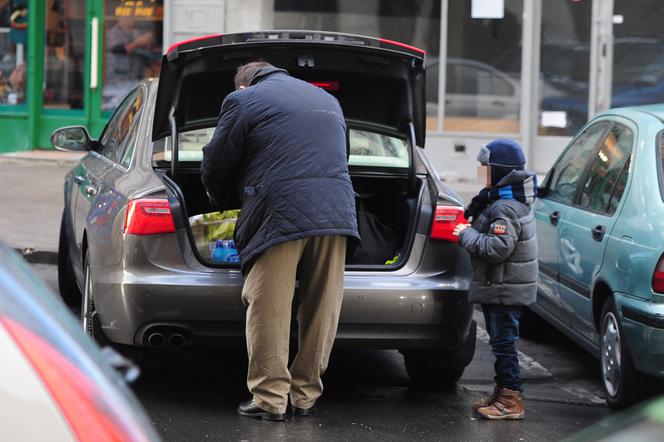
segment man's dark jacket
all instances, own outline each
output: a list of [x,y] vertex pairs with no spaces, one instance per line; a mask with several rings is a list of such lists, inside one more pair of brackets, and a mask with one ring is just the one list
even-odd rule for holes
[[240,256],[244,274],[261,252],[277,244],[314,236],[341,235],[359,239],[356,218],[354,194],[348,171],[346,145],[346,130],[344,116],[337,100],[322,89],[292,77],[284,70],[269,67],[258,70],[248,88],[228,94],[222,104],[219,121],[211,141],[203,149],[204,156],[201,166],[202,180],[214,204],[219,210],[231,209],[236,191],[241,197],[241,213],[236,226],[235,240]]

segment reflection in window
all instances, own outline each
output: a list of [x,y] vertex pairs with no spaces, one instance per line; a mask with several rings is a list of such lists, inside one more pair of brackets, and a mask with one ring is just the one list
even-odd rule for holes
[[580,135],[566,151],[551,171],[552,176],[549,185],[551,199],[568,204],[573,204],[579,182],[582,180],[582,175],[593,151],[607,128],[607,123],[601,122],[589,127]]
[[[523,0],[505,0],[505,15],[503,19],[471,19],[471,2],[460,0],[450,0],[449,5],[448,58],[446,70],[446,88],[444,129],[448,131],[475,132],[519,133],[520,103],[521,51]],[[439,69],[437,63],[430,65],[430,69]]]
[[631,130],[624,126],[616,124],[609,133],[591,164],[587,179],[582,188],[579,204],[584,207],[597,212],[605,212],[612,214],[615,210],[624,190],[627,174],[624,170],[628,164],[633,141],[633,135]]
[[426,97],[427,105],[427,130],[438,130],[438,73],[429,67],[438,58],[440,42],[440,0],[413,0],[407,1],[393,0],[274,0],[274,29],[302,29],[348,33],[385,38],[413,45],[427,51],[426,61],[427,67]]
[[44,108],[77,109],[83,109],[83,83],[86,43],[84,38],[86,27],[86,0],[48,0],[46,11],[46,34],[44,64],[45,72],[43,96],[44,95]]
[[27,50],[28,0],[0,0],[0,105],[17,105],[25,103],[26,77],[26,63],[25,59]]
[[121,0],[106,0],[104,11],[104,68],[103,111],[109,111],[115,109],[129,90],[139,81],[145,78],[158,76],[162,53],[163,15],[163,0],[145,0],[141,2]]
[[591,15],[592,2],[570,2],[566,0],[547,0],[542,3],[539,91],[540,103],[540,119],[538,129],[539,135],[558,135],[571,136],[578,132],[588,119],[588,105]]
[[664,34],[662,33],[661,14],[654,11],[661,11],[662,4],[661,0],[640,0],[636,8],[633,1],[621,0],[614,0],[614,13],[623,17],[623,23],[613,27],[614,33],[614,44],[611,107],[620,107],[658,103],[664,102]]

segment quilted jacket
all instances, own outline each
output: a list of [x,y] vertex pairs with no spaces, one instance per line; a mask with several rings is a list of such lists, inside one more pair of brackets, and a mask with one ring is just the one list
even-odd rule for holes
[[[473,270],[469,296],[470,302],[486,304],[527,305],[535,302],[537,290],[538,262],[538,251],[534,216],[530,205],[510,199],[497,199],[472,221],[472,228],[464,229],[459,236],[459,244],[470,253]],[[528,178],[529,172],[516,170],[502,180],[498,186],[509,184],[511,180],[523,180]]]
[[260,69],[253,78],[250,87],[227,95],[222,104],[219,121],[211,141],[203,148],[204,156],[201,166],[202,180],[214,205],[220,210],[232,208],[227,206],[234,198],[233,191],[239,195],[242,210],[236,226],[235,241],[240,255],[243,273],[246,273],[259,254],[268,248],[284,242],[315,236],[340,235],[359,239],[356,217],[354,193],[348,171],[345,120],[338,101],[322,89],[292,77],[285,70],[270,67]]

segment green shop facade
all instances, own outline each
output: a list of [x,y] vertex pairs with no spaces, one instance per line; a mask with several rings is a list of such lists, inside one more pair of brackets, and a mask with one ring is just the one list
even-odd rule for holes
[[93,136],[98,136],[111,113],[129,88],[142,79],[158,75],[163,43],[163,0],[0,0],[0,153],[50,147],[50,135],[57,128],[69,125],[83,125],[89,128]]

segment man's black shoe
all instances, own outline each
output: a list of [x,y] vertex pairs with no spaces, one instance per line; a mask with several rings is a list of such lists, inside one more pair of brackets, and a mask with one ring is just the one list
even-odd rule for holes
[[313,407],[306,409],[300,408],[293,406],[292,406],[291,410],[291,414],[296,417],[305,417],[314,415],[316,411],[314,406]]
[[241,403],[240,404],[237,409],[237,413],[243,416],[262,419],[262,420],[273,421],[285,421],[286,419],[285,414],[271,413],[264,410],[257,405],[253,398],[251,400]]

